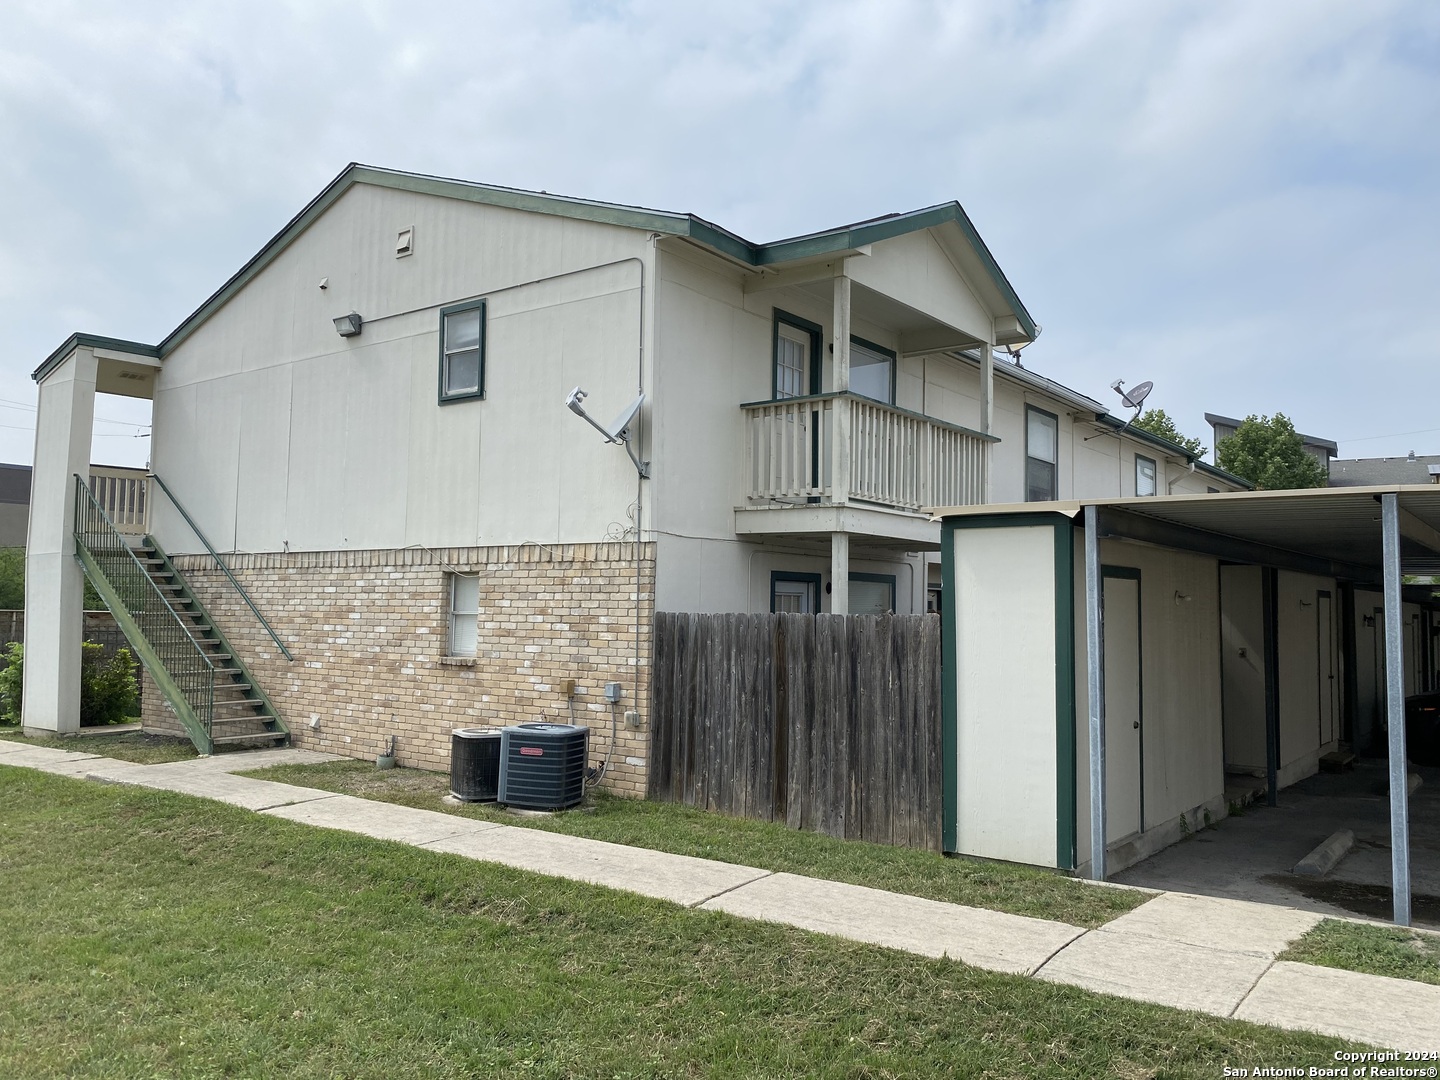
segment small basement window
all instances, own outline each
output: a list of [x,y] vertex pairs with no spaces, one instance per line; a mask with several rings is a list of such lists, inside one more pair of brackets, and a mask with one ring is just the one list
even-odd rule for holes
[[485,319],[486,307],[484,299],[442,309],[440,333],[440,382],[439,399],[441,403],[484,397]]
[[478,632],[478,576],[454,573],[447,574],[449,594],[449,628],[448,655],[458,657],[475,655],[477,650]]

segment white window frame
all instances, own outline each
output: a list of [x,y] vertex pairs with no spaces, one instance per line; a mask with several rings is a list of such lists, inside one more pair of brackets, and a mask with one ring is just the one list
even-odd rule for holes
[[[455,657],[475,657],[478,647],[479,575],[452,572],[446,575],[448,617],[447,634],[447,655]],[[469,583],[473,583],[473,597],[461,594],[472,592]]]

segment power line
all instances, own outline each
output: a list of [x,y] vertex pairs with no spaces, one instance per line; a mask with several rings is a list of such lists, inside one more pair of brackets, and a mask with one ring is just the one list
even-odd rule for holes
[[1342,438],[1336,441],[1348,443],[1354,442],[1375,441],[1388,438],[1397,438],[1412,435],[1427,434],[1440,431],[1440,427],[1403,432],[1356,438]]
[[[129,427],[149,427],[152,425],[130,421],[121,421],[95,415],[94,421]],[[0,407],[7,407],[23,409],[33,412],[38,412],[37,406],[27,404],[7,399],[0,398]]]

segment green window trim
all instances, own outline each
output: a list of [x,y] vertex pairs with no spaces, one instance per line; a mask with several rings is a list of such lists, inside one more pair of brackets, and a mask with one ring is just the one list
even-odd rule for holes
[[884,584],[889,586],[890,593],[889,610],[893,615],[896,611],[896,604],[897,594],[896,587],[897,579],[896,575],[891,575],[860,572],[850,572],[847,580],[852,583],[857,582]]
[[809,365],[809,395],[818,395],[821,391],[821,378],[823,329],[819,324],[778,308],[773,308],[772,333],[772,373],[771,400],[780,400],[778,380],[780,328],[784,325],[808,335],[810,340]]
[[[1148,496],[1157,496],[1159,492],[1159,473],[1157,460],[1137,453],[1135,457],[1135,493],[1137,497]],[[1142,493],[1140,489],[1142,476],[1142,463],[1148,464],[1150,471],[1150,482],[1153,490]]]
[[769,609],[771,613],[776,613],[776,584],[781,582],[790,583],[802,583],[810,586],[812,590],[811,597],[812,614],[819,613],[821,607],[822,574],[816,573],[785,571],[772,571],[770,578],[770,602]]
[[[485,393],[487,323],[486,300],[480,299],[444,307],[440,310],[439,333],[438,402],[443,405],[465,400],[484,399]],[[463,349],[452,349],[448,347],[447,332],[449,317],[477,310],[479,314],[477,345],[473,348],[478,349],[478,370],[475,389],[468,388],[458,391],[448,391],[450,357],[472,349],[468,346]]]

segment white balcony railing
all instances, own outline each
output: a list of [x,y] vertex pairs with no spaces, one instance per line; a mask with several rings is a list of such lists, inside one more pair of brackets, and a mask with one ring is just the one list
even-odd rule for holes
[[[747,446],[747,499],[760,502],[831,503],[863,502],[914,511],[924,507],[978,504],[983,501],[987,443],[994,440],[973,431],[849,393],[810,396],[744,405]],[[834,493],[832,454],[837,410],[844,410],[850,433],[849,482],[840,499]]]
[[89,487],[96,500],[118,532],[128,536],[142,536],[149,532],[149,502],[148,475],[146,470],[93,466],[89,470]]

